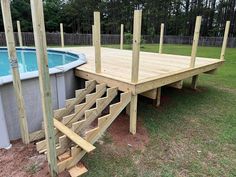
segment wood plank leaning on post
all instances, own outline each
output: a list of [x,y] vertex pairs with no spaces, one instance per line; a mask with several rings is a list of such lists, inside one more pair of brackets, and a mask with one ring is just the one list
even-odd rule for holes
[[16,96],[17,105],[19,114],[19,120],[21,136],[23,143],[28,144],[29,142],[29,136],[27,120],[24,101],[23,96],[21,83],[19,71],[16,51],[12,23],[12,19],[10,9],[10,1],[8,0],[1,0],[1,4],[3,19],[7,45],[9,58],[9,62],[11,65],[12,72],[13,78],[13,84]]
[[56,149],[55,140],[55,136],[53,120],[52,102],[51,97],[51,88],[49,72],[48,63],[47,49],[46,40],[45,27],[44,20],[43,5],[42,0],[31,0],[31,7],[33,26],[34,35],[36,50],[37,60],[38,64],[39,76],[40,87],[42,102],[43,115],[45,131],[45,134],[47,142],[47,157],[51,176],[53,177],[57,176],[58,169],[57,166]]
[[22,47],[23,46],[22,35],[21,30],[20,21],[17,21],[17,28],[18,34],[19,46]]
[[159,51],[160,54],[162,54],[163,50],[163,45],[164,31],[164,23],[161,23],[161,27],[160,36]]
[[197,50],[198,44],[200,32],[201,22],[202,18],[201,16],[197,16],[195,26],[194,36],[192,46],[191,59],[190,66],[191,68],[195,67],[195,65]]
[[64,36],[63,23],[60,23],[60,28],[61,42],[61,46],[63,49],[64,45]]
[[95,72],[97,73],[101,73],[101,35],[100,18],[100,12],[94,12],[94,38],[95,54]]
[[120,37],[120,49],[123,50],[124,36],[124,26],[125,25],[121,24],[121,29],[120,34],[121,32]]
[[228,38],[229,31],[230,27],[230,21],[227,21],[226,24],[225,29],[223,42],[221,51],[220,60],[224,60],[225,58],[224,59],[225,55],[225,51],[227,46]]
[[141,32],[142,14],[142,10],[135,10],[134,13],[133,33],[133,43],[132,60],[132,69],[131,82],[137,83],[138,82],[139,68],[140,49],[141,36]]
[[94,25],[92,25],[92,45],[95,46],[95,44],[94,39],[95,41],[94,36]]

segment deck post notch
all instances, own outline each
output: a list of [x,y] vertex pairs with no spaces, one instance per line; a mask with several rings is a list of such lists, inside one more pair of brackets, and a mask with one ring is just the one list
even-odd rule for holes
[[17,21],[17,28],[18,34],[19,46],[22,47],[23,45],[22,37],[21,28],[20,21]]
[[190,67],[193,68],[195,67],[196,56],[197,52],[198,43],[200,34],[200,30],[202,17],[201,16],[197,16],[196,19],[194,34],[193,42],[192,45],[191,60]]
[[47,145],[47,157],[51,177],[52,176],[53,177],[57,176],[58,171],[57,164],[56,149],[55,140],[55,136],[53,120],[52,102],[51,93],[51,88],[49,72],[48,63],[47,51],[46,36],[44,18],[43,8],[43,4],[42,0],[31,0],[30,2],[31,6],[32,18],[34,35],[36,50],[37,60],[38,64],[39,76],[40,87],[42,103],[43,114],[45,133]]
[[120,34],[121,32],[120,37],[120,49],[123,50],[124,36],[124,26],[125,25],[121,24],[121,27]]
[[221,51],[220,60],[225,60],[225,52],[227,45],[229,32],[230,26],[230,21],[227,21],[226,23],[224,35],[222,47]]
[[20,132],[23,143],[28,144],[29,144],[29,136],[27,119],[24,101],[21,83],[19,70],[18,65],[17,55],[15,45],[14,35],[13,30],[11,13],[10,6],[10,0],[1,0],[1,4],[3,20],[5,33],[7,46],[8,50],[9,61],[11,64],[12,73],[13,77],[13,85],[16,97],[16,99],[19,115]]
[[95,72],[97,73],[101,73],[101,35],[100,18],[100,12],[94,12],[94,37],[95,53]]
[[164,32],[164,23],[161,23],[161,27],[160,36],[159,51],[160,54],[162,54],[163,50],[163,46]]
[[64,48],[64,36],[63,23],[60,23],[60,28],[61,42],[61,47]]
[[132,60],[132,69],[131,82],[136,83],[138,82],[139,68],[140,49],[141,36],[141,32],[142,14],[142,10],[135,10],[134,13],[133,33],[133,43]]

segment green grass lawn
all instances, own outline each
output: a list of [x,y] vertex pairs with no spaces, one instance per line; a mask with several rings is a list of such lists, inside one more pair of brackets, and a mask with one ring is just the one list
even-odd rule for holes
[[[163,101],[160,108],[156,108],[145,99],[140,99],[138,107],[138,117],[148,132],[150,140],[143,151],[129,151],[128,145],[123,153],[119,154],[119,147],[113,146],[112,140],[107,132],[104,139],[105,143],[101,145],[97,143],[97,148],[93,154],[85,156],[84,162],[90,171],[84,176],[98,177],[125,176],[153,177],[160,176],[164,177],[181,176],[236,176],[236,48],[232,49],[227,49],[225,58],[226,60],[225,65],[219,69],[215,75],[200,75],[198,90],[194,91],[189,88],[190,79],[186,80],[183,89],[179,90],[171,88],[164,88],[162,93],[163,97]],[[164,53],[183,55],[190,55],[191,50],[191,46],[185,45],[164,45],[163,50]],[[214,58],[219,58],[220,54],[220,48],[208,47],[199,47],[198,56]],[[142,51],[158,52],[158,45],[146,44],[142,46]],[[125,46],[126,50],[131,47]],[[117,46],[108,46],[111,47],[119,47]]]

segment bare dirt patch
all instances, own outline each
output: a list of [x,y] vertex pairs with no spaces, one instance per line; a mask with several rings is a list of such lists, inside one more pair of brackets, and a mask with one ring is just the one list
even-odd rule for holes
[[[17,140],[12,142],[12,148],[8,150],[2,149],[0,149],[0,176],[3,177],[8,177],[12,176],[17,177],[49,177],[48,167],[45,155],[39,154],[36,150],[36,146],[32,143],[28,145],[24,145],[20,140]],[[61,177],[69,177],[68,173],[64,173],[59,175]]]
[[113,123],[109,129],[108,128],[108,132],[111,137],[113,145],[118,147],[127,149],[128,148],[133,151],[137,150],[144,151],[146,146],[147,145],[149,141],[149,137],[147,131],[143,126],[142,122],[139,119],[137,122],[137,133],[134,135],[132,135],[129,131],[129,116],[122,114],[113,122]]

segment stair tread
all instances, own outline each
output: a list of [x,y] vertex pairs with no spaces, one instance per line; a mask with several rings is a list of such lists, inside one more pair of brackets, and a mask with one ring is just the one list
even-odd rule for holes
[[76,177],[80,176],[88,171],[86,167],[81,163],[78,164],[70,169],[68,170],[71,177]]

